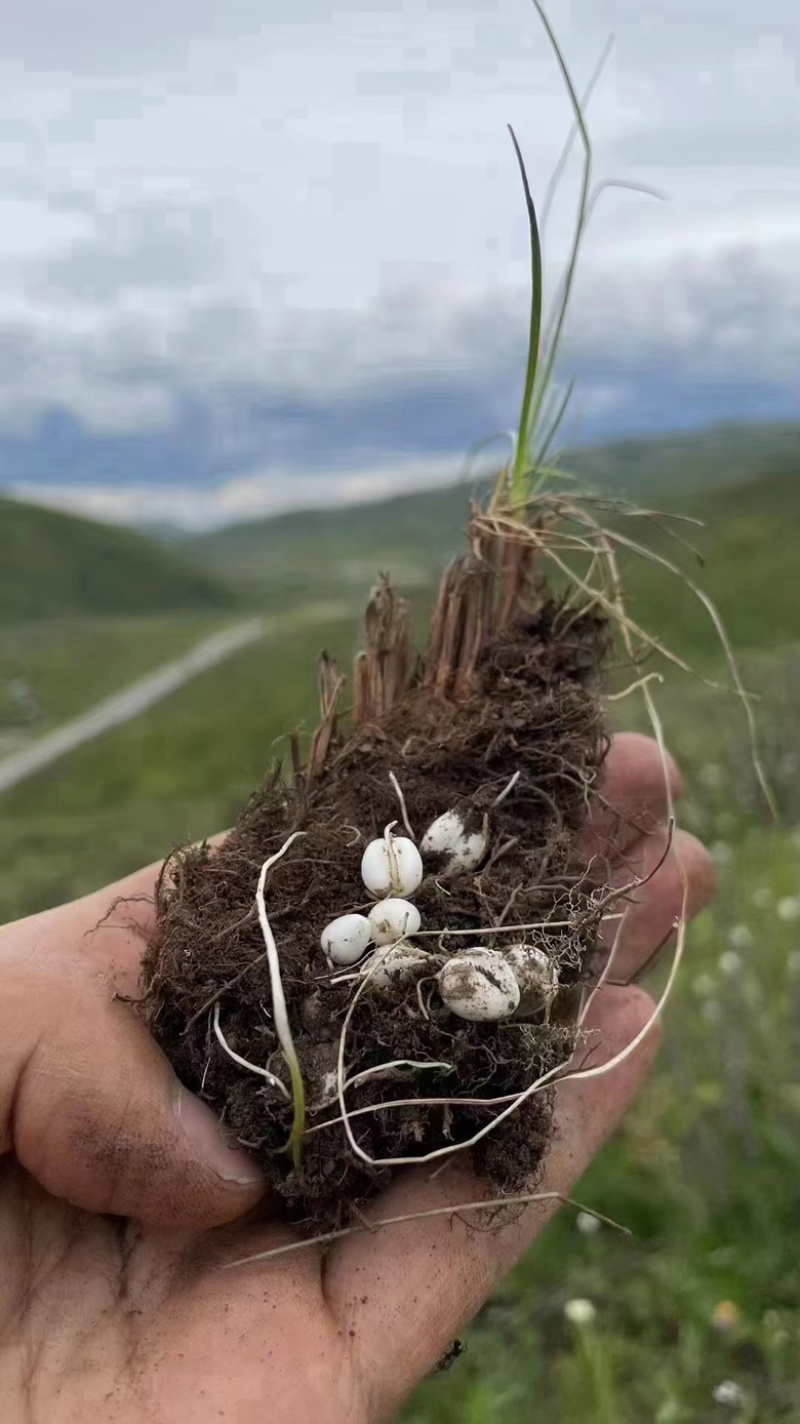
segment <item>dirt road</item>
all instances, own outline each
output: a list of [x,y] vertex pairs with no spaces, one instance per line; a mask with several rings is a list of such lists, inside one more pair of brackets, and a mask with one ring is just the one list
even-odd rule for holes
[[126,688],[97,704],[87,712],[0,760],[0,794],[49,766],[60,758],[107,731],[138,716],[197,676],[249,645],[269,636],[279,624],[275,619],[254,618],[227,628],[205,639],[180,658],[162,666]]

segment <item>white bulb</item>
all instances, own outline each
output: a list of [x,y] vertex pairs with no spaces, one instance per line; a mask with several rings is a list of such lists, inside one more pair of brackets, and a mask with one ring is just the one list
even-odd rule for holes
[[375,954],[362,969],[362,973],[369,973],[369,984],[381,989],[390,988],[393,984],[407,982],[424,966],[429,964],[429,956],[416,946],[403,942],[378,949]]
[[413,842],[406,837],[396,837],[390,834],[368,844],[362,857],[361,872],[364,884],[371,893],[381,899],[387,896],[407,897],[415,892],[422,882],[424,872],[420,854]]
[[368,919],[363,915],[352,913],[337,918],[326,927],[321,936],[321,945],[328,958],[337,965],[352,965],[362,958],[372,938],[372,928]]
[[488,839],[485,830],[467,833],[463,818],[455,810],[450,810],[435,820],[427,830],[421,842],[422,855],[440,855],[445,857],[448,869],[472,870],[478,866],[486,853]]
[[523,943],[513,944],[506,952],[505,958],[515,974],[521,991],[520,1010],[524,1013],[531,1013],[551,1003],[558,989],[558,973],[557,968],[542,949]]
[[405,937],[411,937],[417,933],[421,926],[421,917],[418,908],[407,900],[399,898],[387,898],[377,903],[369,912],[369,919],[372,930],[372,938],[377,947],[395,943]]
[[513,971],[502,954],[484,947],[479,947],[465,952],[447,961],[437,976],[440,995],[447,1008],[455,1015],[469,1021],[490,1022],[510,1017],[519,1005],[520,989]]

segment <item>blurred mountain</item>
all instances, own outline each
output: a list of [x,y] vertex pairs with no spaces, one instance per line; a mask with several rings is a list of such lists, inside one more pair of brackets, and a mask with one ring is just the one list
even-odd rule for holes
[[99,524],[39,507],[0,497],[0,622],[8,624],[47,617],[65,617],[75,614],[129,615],[142,613],[221,609],[233,602],[231,593],[217,577],[193,566],[178,555],[133,531]]
[[[270,602],[363,593],[381,570],[390,570],[398,588],[427,585],[461,545],[470,496],[482,492],[480,487],[463,484],[351,507],[301,511],[230,526],[186,541],[181,552],[203,568]],[[564,468],[575,475],[580,486],[638,502],[712,517],[718,507],[721,520],[740,503],[759,507],[769,499],[783,508],[800,478],[800,425],[722,425],[698,434],[682,434],[656,438],[634,437],[576,451]]]

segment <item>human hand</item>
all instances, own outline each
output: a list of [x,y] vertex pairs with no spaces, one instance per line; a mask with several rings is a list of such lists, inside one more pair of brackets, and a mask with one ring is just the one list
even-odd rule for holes
[[[470,1231],[462,1219],[443,1215],[341,1240],[324,1256],[318,1247],[225,1272],[222,1264],[293,1240],[292,1231],[263,1203],[261,1179],[245,1154],[225,1143],[209,1110],[183,1090],[131,1007],[113,996],[137,994],[141,954],[153,923],[155,866],[85,899],[0,930],[0,1396],[5,1424],[205,1424],[325,1420],[327,1424],[374,1424],[391,1416],[544,1227],[555,1203],[538,1202],[497,1231]],[[617,738],[606,765],[603,808],[587,833],[586,854],[602,851],[613,837],[617,885],[653,872],[627,915],[614,960],[614,980],[632,981],[670,935],[683,905],[685,873],[690,916],[708,902],[714,886],[710,857],[694,839],[681,833],[667,851],[667,791],[655,744],[634,735]],[[618,1122],[652,1064],[657,1035],[652,1032],[634,1053],[607,1075],[559,1085],[556,1130],[540,1191],[567,1194]],[[486,1193],[466,1168],[455,1164],[433,1182],[425,1169],[406,1172],[369,1210],[375,1219],[472,1201]],[[590,1019],[606,1059],[630,1042],[652,1013],[652,1001],[639,988],[608,986],[595,997]]]

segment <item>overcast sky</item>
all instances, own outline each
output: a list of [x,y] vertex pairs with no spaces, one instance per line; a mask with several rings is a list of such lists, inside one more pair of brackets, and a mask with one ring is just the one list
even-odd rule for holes
[[[6,452],[0,484],[114,518],[222,519],[298,502],[361,496],[449,475],[460,442],[508,424],[518,398],[526,320],[528,235],[507,122],[516,127],[536,193],[542,195],[570,124],[570,110],[552,54],[530,0],[136,0],[25,0],[6,11],[0,32],[0,445]],[[587,239],[564,355],[582,378],[577,417],[616,412],[618,427],[635,426],[641,369],[657,424],[659,375],[678,401],[697,396],[698,415],[725,413],[725,393],[758,388],[776,408],[789,407],[800,386],[800,13],[796,0],[551,0],[549,11],[579,88],[585,87],[610,32],[617,41],[589,110],[597,178],[624,178],[662,188],[666,202],[623,191],[605,194]],[[185,461],[167,484],[153,464],[47,466],[53,411],[74,419],[86,449],[181,440]],[[552,275],[565,253],[580,172],[576,151],[546,233]],[[194,479],[191,429],[203,431]]]

